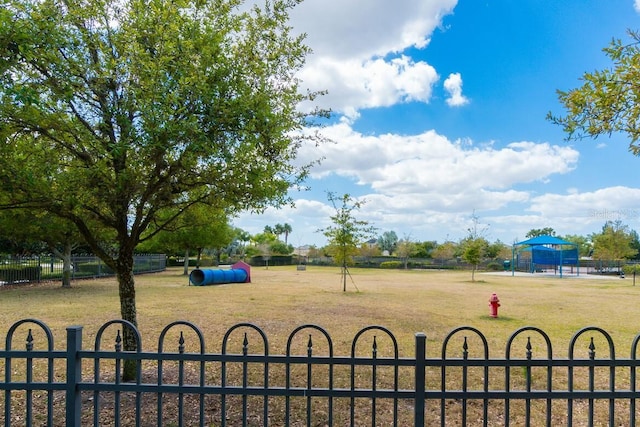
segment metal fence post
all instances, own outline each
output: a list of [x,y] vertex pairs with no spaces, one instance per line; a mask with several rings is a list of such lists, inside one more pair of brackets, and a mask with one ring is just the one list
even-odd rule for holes
[[72,326],[67,328],[67,337],[66,348],[67,354],[66,359],[67,363],[66,370],[66,426],[81,426],[81,394],[78,389],[78,385],[82,379],[81,358],[79,353],[82,349],[82,326]]
[[425,407],[425,370],[426,348],[426,335],[423,333],[416,333],[415,336],[415,388],[414,411],[414,427],[424,427],[425,423],[424,415]]

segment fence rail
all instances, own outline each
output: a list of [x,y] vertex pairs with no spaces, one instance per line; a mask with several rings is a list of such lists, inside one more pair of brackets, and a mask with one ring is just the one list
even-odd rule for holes
[[[287,337],[285,354],[271,355],[266,332],[251,323],[241,323],[227,330],[223,338],[220,352],[206,352],[203,332],[195,325],[185,321],[172,322],[160,332],[156,351],[142,351],[142,337],[134,326],[123,320],[108,321],[96,333],[92,349],[84,349],[82,326],[67,327],[64,348],[56,348],[53,333],[45,323],[35,319],[23,319],[10,326],[0,358],[4,381],[0,383],[5,427],[16,425],[78,426],[83,425],[233,426],[366,425],[376,426],[489,425],[583,425],[636,426],[638,419],[636,404],[639,397],[637,372],[639,335],[632,341],[630,358],[616,358],[614,342],[608,332],[596,327],[586,327],[573,334],[566,358],[554,358],[551,340],[545,332],[535,327],[521,327],[508,338],[503,358],[490,357],[488,339],[477,329],[466,326],[452,330],[441,344],[439,357],[427,357],[427,335],[416,332],[414,356],[401,358],[397,339],[387,328],[372,325],[359,331],[352,340],[350,355],[337,357],[330,334],[318,325],[301,325]],[[132,328],[138,345],[136,351],[122,351],[122,328]],[[133,381],[120,380],[125,363],[136,364]],[[23,338],[23,350],[15,342]]]
[[[21,257],[9,256],[0,256],[0,286],[27,283],[61,280],[63,276],[63,263],[62,259],[52,256]],[[72,255],[70,262],[71,268],[70,272],[72,280],[79,279],[115,276],[114,272],[98,257],[91,255]],[[134,273],[137,274],[164,271],[166,267],[166,256],[162,254],[142,254],[134,256]]]

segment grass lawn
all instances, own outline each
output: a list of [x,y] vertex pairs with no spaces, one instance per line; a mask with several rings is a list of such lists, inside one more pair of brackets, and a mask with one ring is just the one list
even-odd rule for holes
[[[439,355],[441,342],[451,330],[460,326],[472,326],[480,330],[490,342],[492,355],[503,356],[505,343],[513,331],[524,326],[535,326],[547,332],[552,339],[555,357],[566,357],[568,342],[576,331],[585,326],[599,326],[611,334],[615,342],[617,357],[628,357],[632,338],[640,332],[639,312],[640,284],[633,286],[633,279],[584,279],[551,277],[478,274],[475,282],[470,282],[470,272],[404,271],[352,269],[346,292],[342,292],[339,269],[312,266],[300,272],[293,267],[252,268],[252,283],[196,287],[188,285],[188,277],[179,269],[136,277],[138,318],[145,350],[155,350],[158,336],[163,327],[176,319],[195,323],[205,334],[208,350],[217,350],[226,329],[240,322],[250,322],[263,329],[269,337],[271,352],[282,353],[289,333],[300,324],[313,323],[326,329],[334,340],[337,354],[348,354],[352,338],[361,328],[371,325],[381,325],[391,330],[400,343],[401,356],[412,356],[415,332],[427,333],[427,354]],[[18,286],[0,290],[0,337],[4,337],[11,323],[24,318],[37,318],[50,326],[57,340],[63,340],[66,326],[83,325],[85,333],[85,347],[93,341],[87,339],[106,321],[120,317],[116,279],[77,280],[70,289],[62,289],[57,283],[33,286]],[[488,300],[495,291],[501,303],[498,318],[490,318]]]
[[[582,327],[599,326],[613,337],[616,358],[628,358],[632,340],[640,331],[640,323],[637,319],[640,285],[634,287],[632,278],[581,278],[476,274],[476,282],[471,282],[471,272],[352,269],[346,292],[342,292],[340,269],[308,266],[306,271],[297,271],[295,267],[252,268],[252,283],[196,287],[188,285],[188,277],[179,269],[136,277],[138,318],[144,351],[155,351],[158,346],[158,337],[163,328],[173,321],[184,320],[194,323],[204,333],[206,352],[219,352],[224,334],[234,325],[245,322],[254,324],[263,330],[269,339],[269,354],[283,354],[290,333],[298,326],[311,323],[324,328],[331,336],[335,356],[349,356],[354,335],[369,325],[380,325],[390,330],[398,341],[400,357],[414,357],[414,333],[423,332],[427,335],[427,356],[434,358],[441,356],[443,340],[455,327],[466,326],[477,328],[488,340],[491,358],[504,358],[506,343],[514,331],[525,326],[539,327],[551,337],[554,359],[567,359],[569,341]],[[0,288],[0,338],[5,337],[9,327],[19,319],[34,318],[45,322],[53,331],[58,349],[63,347],[66,326],[83,325],[84,348],[92,348],[97,330],[107,321],[120,318],[116,279],[75,281],[71,289],[62,289],[58,283]],[[527,336],[532,336],[534,358],[546,358],[546,348],[540,336],[528,332],[515,341],[511,357],[524,357]],[[587,357],[589,338],[594,335],[597,357],[609,358],[609,350],[603,337],[590,333],[581,338],[574,357]],[[469,336],[470,358],[483,357],[477,336],[464,331]],[[378,330],[378,357],[390,356],[389,340]],[[492,293],[497,293],[501,304],[498,318],[489,317],[489,299]],[[461,338],[451,342],[447,352],[448,357],[461,357]],[[249,353],[263,352],[262,344],[251,335]],[[295,348],[293,354],[306,354],[306,332]],[[164,351],[177,351],[177,338],[174,334],[164,345]],[[314,339],[314,355],[326,355],[322,339]],[[490,416],[501,426],[501,406],[492,406]],[[358,347],[358,355],[371,356],[370,339],[362,348]],[[14,340],[14,348],[24,348],[22,332]],[[503,370],[495,373],[496,385],[505,380]],[[428,375],[427,381],[437,385],[438,374]],[[187,335],[187,351],[195,351],[191,341]],[[561,401],[553,414],[564,414]],[[617,383],[629,382],[627,371]],[[539,415],[533,415],[533,425],[540,425]],[[102,343],[101,349],[113,348],[113,343]],[[36,349],[42,340],[36,333]],[[627,424],[629,420],[622,417],[619,425]],[[411,386],[411,377],[401,377]],[[596,387],[608,387],[605,380]],[[349,413],[346,405],[340,413]],[[567,424],[562,418],[553,421]],[[213,419],[219,413],[212,409]]]

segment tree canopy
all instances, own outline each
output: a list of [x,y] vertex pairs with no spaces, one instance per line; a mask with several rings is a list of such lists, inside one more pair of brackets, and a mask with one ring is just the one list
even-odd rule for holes
[[392,254],[395,250],[398,244],[399,240],[397,234],[393,231],[386,231],[377,238],[377,243],[380,248],[383,252],[387,251],[388,254]]
[[556,234],[555,230],[551,227],[543,227],[545,228],[537,229],[532,229],[524,236],[528,239],[537,237],[542,236],[556,236]]
[[624,133],[629,139],[629,150],[635,155],[640,155],[640,93],[638,89],[640,82],[640,33],[628,30],[629,40],[614,39],[603,51],[613,62],[612,68],[585,73],[582,77],[583,83],[580,87],[566,91],[558,90],[559,99],[566,109],[566,116],[557,116],[550,112],[547,116],[549,120],[561,126],[570,139],[595,138],[602,135],[610,135],[614,133]]
[[603,227],[602,232],[597,234],[592,234],[592,239],[594,248],[593,255],[594,259],[611,260],[619,260],[627,258],[631,258],[637,254],[637,250],[632,246],[634,238],[634,236],[628,226],[619,221],[607,221]]
[[[313,117],[297,109],[300,102],[317,94],[302,94],[296,75],[309,51],[301,36],[292,36],[287,15],[299,0],[274,0],[247,8],[242,0],[71,0],[60,2],[49,0],[5,0],[0,11],[0,183],[11,196],[4,206],[49,212],[72,222],[97,255],[118,273],[122,317],[136,324],[133,253],[139,241],[153,236],[147,232],[152,223],[159,232],[194,205],[205,204],[224,210],[228,215],[244,209],[257,211],[288,202],[287,190],[304,180],[310,165],[296,165],[294,161],[303,138],[316,138],[313,134],[299,132]],[[111,230],[114,237],[108,246],[95,231]],[[125,336],[125,348],[132,349],[132,336]],[[169,209],[176,215],[164,215]]]

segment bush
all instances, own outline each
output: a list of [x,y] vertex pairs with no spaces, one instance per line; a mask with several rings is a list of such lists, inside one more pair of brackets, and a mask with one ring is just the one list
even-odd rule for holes
[[636,275],[640,274],[640,264],[628,264],[623,266],[622,271],[623,271],[625,275],[633,275],[633,274],[635,270]]
[[501,264],[497,262],[491,262],[487,264],[485,268],[489,271],[500,271],[504,270],[504,266]]
[[380,268],[387,269],[399,269],[404,267],[404,263],[400,261],[385,261],[380,263]]

